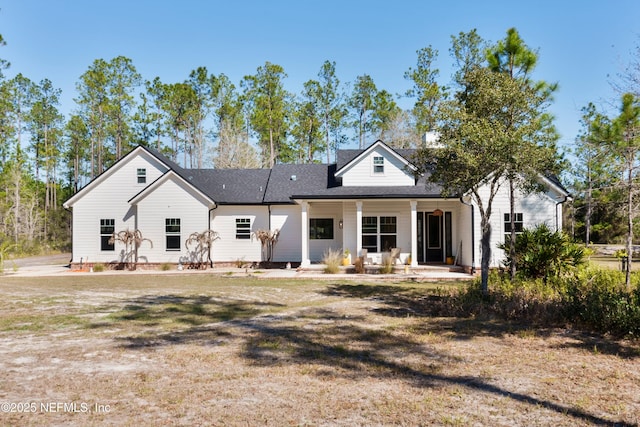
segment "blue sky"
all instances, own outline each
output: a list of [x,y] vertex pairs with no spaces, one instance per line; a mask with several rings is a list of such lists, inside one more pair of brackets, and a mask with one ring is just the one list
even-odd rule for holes
[[[35,81],[47,78],[63,91],[61,111],[66,114],[74,110],[75,84],[95,59],[110,59],[119,55],[129,57],[144,78],[150,80],[157,76],[165,83],[184,81],[192,69],[203,65],[214,74],[224,73],[237,85],[243,76],[253,73],[267,61],[283,66],[288,76],[284,84],[289,91],[300,92],[303,82],[316,77],[324,60],[336,61],[337,73],[342,82],[352,82],[359,74],[370,74],[378,88],[396,94],[402,94],[410,85],[402,76],[416,61],[416,50],[431,44],[439,53],[440,82],[447,85],[451,76],[450,36],[476,28],[484,39],[494,42],[504,37],[508,28],[515,27],[529,47],[539,50],[539,62],[534,78],[560,83],[551,111],[555,116],[563,147],[571,146],[579,130],[580,109],[590,101],[609,109],[617,96],[609,83],[633,58],[632,54],[640,42],[640,4],[637,0],[583,1],[386,1],[277,1],[209,1],[188,0],[172,1],[112,0],[105,2],[86,0],[0,0],[0,32],[8,43],[0,51],[0,56],[13,64],[6,74],[10,78],[18,72]],[[400,98],[399,105],[408,109],[412,101]]]

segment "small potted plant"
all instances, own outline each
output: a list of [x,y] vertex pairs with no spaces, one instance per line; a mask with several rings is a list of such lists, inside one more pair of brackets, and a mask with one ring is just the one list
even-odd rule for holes
[[351,257],[349,249],[345,249],[343,257],[342,264],[343,266],[347,266],[351,265]]
[[411,260],[411,255],[408,255],[405,260],[404,270],[405,274],[408,274],[412,259]]

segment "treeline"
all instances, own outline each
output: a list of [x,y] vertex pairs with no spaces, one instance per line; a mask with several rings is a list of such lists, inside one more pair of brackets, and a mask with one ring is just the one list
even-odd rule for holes
[[[414,109],[402,111],[391,92],[377,87],[372,77],[366,74],[357,77],[354,82],[342,82],[338,76],[335,62],[322,62],[316,77],[305,82],[300,93],[295,94],[287,90],[285,83],[287,75],[282,66],[267,62],[235,84],[224,74],[213,74],[204,67],[195,68],[182,82],[164,82],[158,77],[146,81],[138,72],[132,60],[121,56],[108,60],[96,59],[81,76],[76,84],[75,108],[67,118],[60,111],[60,91],[48,78],[36,83],[20,72],[11,79],[0,73],[0,239],[5,251],[31,252],[43,247],[64,248],[69,245],[69,213],[61,208],[63,201],[98,175],[138,144],[152,146],[186,168],[268,168],[277,163],[333,162],[338,147],[355,140],[360,148],[378,137],[397,147],[416,147],[425,130],[434,129],[437,100],[446,94],[436,81],[439,72],[431,67],[438,52],[428,47],[418,51],[418,61],[404,75],[412,87],[404,95],[415,100]],[[9,67],[9,61],[1,60],[2,71]]]
[[[336,62],[326,61],[320,65],[317,75],[306,81],[298,94],[286,89],[287,74],[281,65],[267,62],[235,83],[223,73],[215,74],[203,67],[196,68],[181,82],[164,82],[158,77],[149,80],[140,75],[130,58],[96,59],[77,80],[73,112],[66,117],[60,110],[61,91],[48,78],[36,83],[20,73],[9,79],[2,73],[10,64],[0,58],[0,251],[32,252],[44,248],[69,248],[69,212],[61,208],[62,202],[138,144],[152,146],[185,167],[248,168],[270,167],[275,163],[333,162],[336,149],[351,141],[361,148],[378,137],[396,148],[420,147],[421,135],[430,130],[444,132],[459,122],[459,114],[451,114],[451,102],[467,105],[470,98],[469,79],[474,67],[485,67],[529,83],[537,52],[528,50],[529,57],[519,58],[521,72],[507,64],[496,63],[495,51],[516,57],[514,40],[523,45],[515,29],[510,29],[506,38],[491,46],[473,30],[452,37],[450,52],[455,72],[442,85],[439,72],[434,66],[440,52],[428,46],[417,51],[416,63],[408,67],[403,76],[410,89],[397,96],[377,86],[371,76],[363,73],[350,83],[339,80]],[[575,236],[598,236],[594,241],[615,239],[625,233],[620,217],[625,211],[623,198],[637,191],[623,192],[621,170],[631,171],[634,184],[637,166],[621,160],[631,154],[629,146],[638,143],[638,132],[629,137],[635,124],[622,129],[623,118],[610,119],[590,106],[585,114],[585,131],[577,140],[578,147],[588,147],[575,153],[577,160],[573,165],[575,209],[570,221]],[[551,115],[544,113],[556,85],[533,89],[546,94],[540,112],[526,120],[542,131],[532,136],[555,150],[556,133]],[[633,111],[638,108],[638,66],[630,67],[628,83],[636,90],[628,104]],[[396,102],[399,96],[413,100],[412,108],[403,111]],[[618,159],[608,167],[600,150]],[[606,141],[596,154],[590,144]],[[592,161],[610,171],[595,170]],[[507,144],[505,150],[515,150],[516,144]],[[499,103],[499,98],[488,93],[489,98]]]
[[588,245],[592,243],[623,243],[627,245],[627,253],[632,253],[631,245],[639,243],[637,237],[640,233],[638,218],[640,210],[640,46],[639,44],[630,63],[618,76],[618,81],[611,84],[618,97],[610,103],[614,108],[598,108],[595,103],[590,103],[582,109],[581,132],[577,137],[572,152],[574,160],[569,171],[572,179],[571,186],[575,199],[569,212],[568,231],[579,240]]

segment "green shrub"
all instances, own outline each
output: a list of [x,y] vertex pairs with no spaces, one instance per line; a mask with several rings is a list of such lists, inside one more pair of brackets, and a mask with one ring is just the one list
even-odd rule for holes
[[479,279],[461,290],[456,297],[456,301],[451,305],[454,309],[454,315],[491,318],[496,317],[507,320],[520,321],[538,325],[557,325],[562,324],[564,320],[562,308],[562,294],[551,284],[540,279],[532,280],[520,280],[512,281],[493,272],[490,276],[489,285],[489,291],[486,295],[482,293]]
[[633,275],[634,286],[630,292],[626,289],[624,272],[607,269],[590,267],[567,279],[566,304],[566,312],[568,317],[593,330],[621,335],[640,335],[640,287],[638,287],[638,273]]
[[552,232],[547,225],[541,224],[532,229],[526,229],[517,236],[515,244],[515,259],[511,259],[509,252],[510,242],[501,243],[498,247],[505,252],[504,264],[509,268],[515,261],[517,273],[524,278],[542,278],[545,282],[551,277],[560,275],[583,263],[585,259],[584,247],[571,241],[567,235],[561,232]]
[[163,271],[167,271],[171,270],[172,266],[172,264],[170,263],[164,263],[160,265],[160,270]]
[[512,282],[505,275],[494,272],[490,273],[488,294],[482,293],[479,280],[467,286],[430,300],[429,309],[433,315],[484,318],[498,318],[540,326],[551,327],[569,325],[600,333],[609,333],[621,336],[640,336],[640,273],[632,273],[632,292],[626,290],[624,273],[604,268],[590,267],[579,267],[570,274],[550,278],[546,282],[542,279],[518,279]]
[[106,268],[104,264],[100,263],[97,263],[93,265],[93,271],[96,272],[103,272]]
[[343,256],[342,251],[329,248],[325,251],[323,255],[322,262],[325,266],[324,273],[329,274],[335,274],[339,272]]

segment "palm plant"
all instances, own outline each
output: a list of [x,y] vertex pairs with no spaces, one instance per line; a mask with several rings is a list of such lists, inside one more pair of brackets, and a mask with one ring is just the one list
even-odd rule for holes
[[517,236],[515,244],[515,258],[511,257],[509,250],[510,242],[501,243],[498,247],[505,251],[506,258],[503,263],[509,268],[514,261],[518,271],[521,276],[529,278],[541,278],[546,282],[549,277],[556,276],[584,262],[585,255],[583,247],[575,243],[565,234],[561,232],[554,232],[545,224],[540,224],[534,228],[525,230]]
[[272,230],[258,229],[252,234],[252,238],[256,237],[255,238],[260,241],[262,246],[263,256],[268,263],[272,260],[274,248],[277,243],[279,237],[280,231],[279,229]]
[[[121,261],[129,268],[135,270],[138,260],[138,249],[144,241],[148,241],[153,249],[152,241],[148,238],[144,238],[141,231],[137,229],[133,230],[127,229],[113,234],[109,240],[109,244],[113,244],[116,242],[121,242],[126,246]],[[133,263],[130,261],[133,256]]]
[[193,252],[196,256],[200,265],[205,264],[205,254],[211,267],[213,264],[211,258],[211,247],[214,241],[220,238],[218,233],[209,229],[202,232],[194,232],[188,237],[185,243],[188,250],[191,245],[195,245]]

